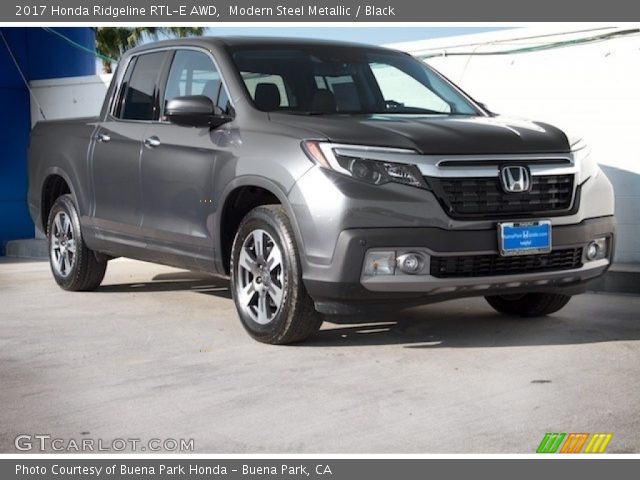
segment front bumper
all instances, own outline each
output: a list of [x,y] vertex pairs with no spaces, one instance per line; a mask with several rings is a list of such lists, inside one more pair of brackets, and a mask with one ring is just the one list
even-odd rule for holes
[[309,294],[315,299],[317,309],[326,313],[353,313],[429,303],[458,297],[492,295],[536,291],[563,293],[570,295],[583,292],[589,281],[603,274],[611,263],[614,242],[615,220],[612,215],[584,220],[579,224],[554,226],[552,233],[552,249],[583,247],[594,238],[602,236],[610,237],[608,257],[604,259],[585,263],[580,268],[495,276],[452,278],[439,278],[429,275],[384,276],[361,278],[363,261],[367,250],[378,248],[422,248],[436,255],[449,255],[498,254],[498,243],[495,229],[471,230],[449,230],[433,227],[399,228],[369,228],[344,230],[340,233],[331,263],[327,265],[305,264],[304,282]]

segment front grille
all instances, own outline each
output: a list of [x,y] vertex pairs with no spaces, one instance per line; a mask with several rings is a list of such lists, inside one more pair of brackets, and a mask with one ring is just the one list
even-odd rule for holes
[[502,257],[497,255],[473,255],[451,256],[432,256],[430,263],[430,274],[435,277],[443,278],[458,277],[475,277],[516,274],[557,270],[575,269],[582,267],[582,248],[555,250],[549,253],[544,254]]
[[452,178],[440,177],[424,177],[447,213],[454,218],[459,217],[470,217],[482,215],[492,215],[496,216],[538,214],[544,214],[569,210],[572,202],[574,185],[574,174],[559,175],[531,176],[531,191],[520,193],[506,193],[502,190],[499,177],[456,177]]

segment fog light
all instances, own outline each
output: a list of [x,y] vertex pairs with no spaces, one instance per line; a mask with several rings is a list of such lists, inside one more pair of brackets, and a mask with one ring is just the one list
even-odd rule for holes
[[409,252],[399,256],[397,259],[397,266],[403,273],[408,274],[417,274],[421,272],[424,266],[424,258],[422,254],[413,252]]
[[371,252],[367,252],[365,259],[364,274],[369,276],[386,275],[394,275],[395,271],[396,263],[395,251],[375,251]]
[[601,259],[606,257],[607,251],[607,241],[606,237],[605,237],[595,239],[588,244],[585,251],[585,257],[587,261],[592,261]]

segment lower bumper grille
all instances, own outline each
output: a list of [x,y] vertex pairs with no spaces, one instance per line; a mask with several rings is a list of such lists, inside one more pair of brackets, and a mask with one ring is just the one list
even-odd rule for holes
[[461,277],[476,277],[517,274],[546,271],[576,269],[582,267],[582,248],[555,250],[546,254],[529,255],[505,257],[493,255],[437,256],[432,256],[430,263],[430,275],[440,278]]

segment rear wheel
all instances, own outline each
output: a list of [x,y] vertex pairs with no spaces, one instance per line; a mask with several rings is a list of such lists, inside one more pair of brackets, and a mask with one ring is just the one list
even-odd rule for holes
[[529,293],[508,295],[490,296],[485,297],[488,303],[498,312],[509,315],[516,315],[526,317],[536,317],[543,316],[557,312],[565,306],[569,301],[571,297],[566,295],[549,293],[537,293]]
[[289,220],[281,205],[267,205],[258,207],[249,212],[240,225],[233,244],[231,262],[231,284],[234,301],[243,325],[250,335],[260,342],[274,344],[286,344],[304,340],[317,331],[322,323],[322,315],[315,310],[314,303],[304,287],[298,251]]
[[49,249],[49,257],[51,269],[54,277],[59,286],[66,290],[75,291],[93,290],[99,286],[104,277],[107,263],[106,259],[99,259],[94,252],[85,245],[82,237],[77,210],[71,196],[67,194],[59,197],[55,202],[50,212],[47,225],[47,234]]

